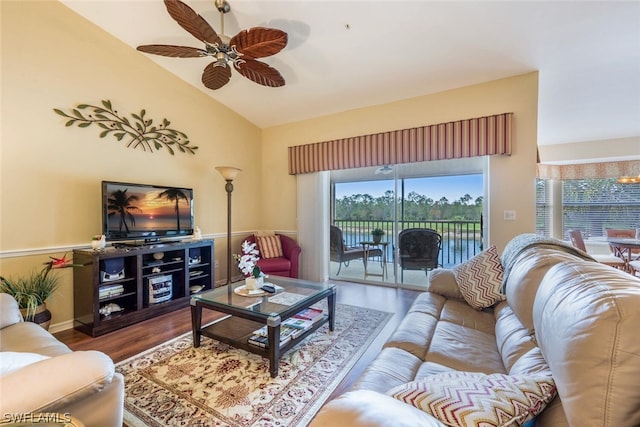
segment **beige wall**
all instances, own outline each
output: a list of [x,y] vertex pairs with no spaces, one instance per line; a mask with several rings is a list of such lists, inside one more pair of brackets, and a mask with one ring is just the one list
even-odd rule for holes
[[[260,197],[260,130],[251,123],[184,82],[167,73],[147,58],[91,24],[60,3],[51,1],[1,1],[1,71],[0,230],[0,274],[12,276],[38,268],[52,256],[59,256],[79,245],[88,245],[92,235],[101,233],[100,182],[106,180],[194,187],[196,223],[205,236],[226,236],[226,197],[223,180],[213,168],[217,165],[233,165],[244,169],[235,182],[243,190],[234,193],[234,230],[252,230],[260,222],[257,210],[242,208],[254,205],[254,200]],[[129,148],[112,137],[99,138],[99,128],[65,127],[65,120],[53,112],[53,107],[67,110],[81,103],[97,103],[108,98],[123,116],[145,109],[156,122],[166,117],[175,128],[186,133],[194,146],[200,146],[195,155],[176,153],[173,157],[164,149],[151,153]],[[73,316],[72,272],[58,271],[63,286],[50,307],[54,324],[71,320]],[[225,266],[226,241],[216,238],[216,258]]]
[[[296,228],[296,177],[288,175],[287,156],[287,147],[345,137],[361,135],[508,112],[514,112],[514,140],[513,153],[510,157],[496,156],[490,158],[488,179],[489,185],[488,203],[489,209],[489,242],[501,249],[513,236],[525,232],[533,232],[535,228],[535,171],[536,157],[538,73],[524,75],[383,105],[370,107],[263,130],[263,173],[262,190],[265,200],[274,201],[265,205],[263,222],[278,230]],[[503,221],[503,210],[516,210],[517,221]]]

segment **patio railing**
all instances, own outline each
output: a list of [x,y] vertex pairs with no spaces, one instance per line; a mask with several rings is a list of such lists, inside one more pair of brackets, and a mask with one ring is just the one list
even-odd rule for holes
[[398,221],[399,230],[395,234],[393,229],[394,221],[382,221],[376,220],[372,221],[354,220],[334,220],[334,224],[342,230],[346,245],[351,247],[360,246],[360,242],[372,240],[371,231],[376,228],[382,229],[385,233],[381,240],[391,243],[387,246],[387,260],[394,260],[394,250],[396,246],[397,233],[405,229],[414,228],[429,228],[438,232],[443,238],[439,264],[447,268],[463,262],[482,251],[482,239],[483,233],[481,221],[461,221],[449,220],[427,221]]

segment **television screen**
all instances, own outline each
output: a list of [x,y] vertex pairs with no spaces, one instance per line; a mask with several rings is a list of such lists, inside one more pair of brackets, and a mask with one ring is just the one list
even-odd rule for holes
[[120,240],[141,239],[153,241],[163,237],[175,237],[191,235],[193,231],[193,190],[189,188],[184,188],[128,183],[102,181],[102,199],[103,233],[109,241]]

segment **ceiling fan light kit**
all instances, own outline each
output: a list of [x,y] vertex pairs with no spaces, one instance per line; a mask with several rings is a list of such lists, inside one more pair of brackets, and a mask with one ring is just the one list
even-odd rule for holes
[[185,30],[205,44],[204,49],[184,46],[164,45],[155,44],[138,46],[137,51],[170,57],[188,58],[209,56],[216,60],[205,68],[202,77],[203,85],[215,91],[228,83],[231,77],[231,64],[241,75],[261,85],[271,87],[285,86],[285,81],[281,74],[276,69],[257,59],[273,55],[279,52],[287,45],[288,37],[286,32],[278,29],[255,27],[241,31],[235,36],[230,38],[224,34],[224,15],[231,10],[229,3],[224,0],[215,0],[215,5],[221,16],[221,34],[217,33],[205,20],[190,7],[179,0],[163,0],[170,16]]

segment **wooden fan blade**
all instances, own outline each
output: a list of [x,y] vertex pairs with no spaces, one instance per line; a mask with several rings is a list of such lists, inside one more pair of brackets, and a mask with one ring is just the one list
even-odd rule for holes
[[184,3],[178,0],[164,0],[165,5],[169,14],[180,26],[202,42],[206,42],[212,44],[218,43],[220,45],[222,44],[221,40],[213,28],[198,14],[194,10]]
[[279,87],[285,85],[285,81],[281,74],[275,69],[263,62],[247,58],[248,59],[243,58],[245,62],[239,65],[235,65],[236,70],[245,77],[259,84],[270,87]]
[[281,30],[261,27],[255,27],[248,30],[243,30],[230,40],[229,46],[235,45],[237,51],[251,58],[258,58],[270,56],[279,52],[286,46],[288,39],[287,33]]
[[167,45],[161,45],[157,44],[155,45],[142,45],[137,47],[137,50],[142,52],[171,57],[189,58],[192,57],[202,57],[207,55],[205,51],[195,48],[191,47]]
[[202,81],[205,86],[210,89],[215,90],[220,88],[228,83],[231,77],[231,70],[229,65],[224,67],[220,66],[216,66],[214,62],[205,67],[202,77]]

